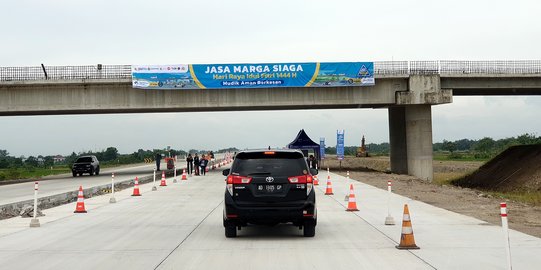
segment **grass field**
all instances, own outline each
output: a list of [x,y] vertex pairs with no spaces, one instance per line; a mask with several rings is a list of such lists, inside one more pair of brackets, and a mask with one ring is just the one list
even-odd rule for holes
[[59,167],[45,168],[27,168],[5,169],[0,169],[0,181],[4,180],[23,179],[39,179],[45,176],[61,174],[66,173],[71,173],[70,169],[66,166],[57,166]]

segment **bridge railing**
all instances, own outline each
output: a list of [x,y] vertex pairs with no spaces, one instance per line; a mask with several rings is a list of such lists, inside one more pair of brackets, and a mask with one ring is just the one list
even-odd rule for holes
[[[447,60],[443,61],[384,61],[374,62],[374,73],[377,77],[378,75],[399,76],[406,76],[412,74],[439,74],[443,75],[462,74],[541,74],[541,60],[501,61],[462,61]],[[50,79],[57,80],[84,79],[131,79],[131,65],[94,65],[92,66],[45,66],[23,67],[0,67],[0,81],[16,81],[39,80],[46,80]]]
[[131,79],[131,65],[94,65],[92,66],[45,66],[23,67],[0,67],[0,81],[15,81],[38,80],[46,80],[50,79],[59,80],[82,79]]

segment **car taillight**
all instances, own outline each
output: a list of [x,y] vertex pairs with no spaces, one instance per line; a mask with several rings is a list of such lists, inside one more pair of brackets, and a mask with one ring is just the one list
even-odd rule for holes
[[299,176],[289,177],[288,179],[289,183],[294,184],[306,184],[307,196],[310,193],[313,187],[313,179],[312,175],[301,175],[303,176]]
[[231,175],[233,184],[250,184],[252,180],[252,177],[240,176]]
[[312,181],[312,180],[311,176],[305,175],[301,175],[303,176],[299,176],[289,177],[288,179],[289,183],[294,184],[302,184],[311,183]]
[[250,184],[252,180],[252,177],[242,176],[233,175],[229,175],[227,178],[227,189],[231,196],[233,196],[233,184]]

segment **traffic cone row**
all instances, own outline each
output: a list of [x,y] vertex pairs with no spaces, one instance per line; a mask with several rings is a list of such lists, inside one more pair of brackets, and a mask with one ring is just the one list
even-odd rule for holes
[[330,175],[328,175],[327,181],[326,192],[325,190],[325,195],[331,195],[335,194],[333,192],[331,180]]
[[406,203],[404,206],[403,218],[402,229],[400,244],[395,248],[400,249],[419,249],[419,248],[415,243],[410,216],[408,206]]
[[354,191],[353,184],[350,184],[350,192],[349,196],[348,205],[346,211],[359,211],[356,204],[356,200]]
[[162,171],[162,174],[160,186],[167,186],[165,176],[165,172]]
[[131,196],[141,196],[139,188],[138,180],[138,176],[137,178],[136,176],[135,181],[133,193]]
[[75,213],[87,213],[86,209],[85,211],[84,196],[82,186],[79,187],[79,188],[77,200],[76,208],[74,212]]
[[[411,221],[408,205],[404,204],[402,228],[400,242],[396,247],[398,249],[420,249],[415,242]],[[360,211],[357,207],[353,184],[350,184],[348,200],[346,211]],[[328,173],[327,181],[327,185],[325,195],[333,195],[332,185],[330,176],[329,169],[327,169]],[[347,173],[347,180],[349,180],[349,170]],[[314,177],[314,185],[317,180],[317,177]],[[390,186],[390,180],[388,184]]]
[[186,169],[183,169],[183,174],[182,172],[181,180],[187,180],[187,178]]

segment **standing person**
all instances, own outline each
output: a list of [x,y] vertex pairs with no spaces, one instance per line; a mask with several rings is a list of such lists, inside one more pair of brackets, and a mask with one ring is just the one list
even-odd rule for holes
[[309,168],[314,168],[314,170],[317,166],[317,162],[316,158],[312,155],[310,155],[308,159],[307,160],[307,161]]
[[192,174],[193,168],[193,162],[194,160],[192,156],[191,157],[191,153],[189,153],[186,159],[187,165],[187,170],[190,175]]
[[311,168],[317,169],[318,167],[318,162],[317,158],[312,155],[311,154],[312,160]]
[[208,159],[206,158],[204,154],[203,154],[201,159],[200,161],[201,173],[202,175],[206,175],[206,167],[208,163]]
[[160,171],[160,164],[162,157],[160,153],[157,153],[155,157],[156,161],[156,170],[159,171]]
[[199,175],[199,170],[200,162],[199,157],[197,153],[195,153],[195,155],[193,159],[194,165],[195,174],[196,176]]

